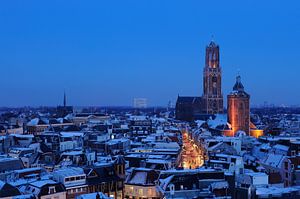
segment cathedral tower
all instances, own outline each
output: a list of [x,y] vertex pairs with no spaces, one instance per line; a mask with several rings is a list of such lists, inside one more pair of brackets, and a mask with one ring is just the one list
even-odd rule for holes
[[222,113],[223,111],[223,105],[222,82],[222,73],[220,65],[219,46],[215,43],[212,40],[211,42],[206,48],[205,66],[204,70],[203,81],[203,90],[204,88],[203,97],[203,109],[206,114],[211,114]]
[[237,75],[235,86],[234,84],[233,90],[227,97],[228,105],[227,109],[228,113],[227,112],[228,118],[228,122],[231,124],[232,132],[230,136],[234,136],[237,131],[244,131],[248,136],[250,133],[250,95],[245,92],[243,84],[241,82],[241,77]]

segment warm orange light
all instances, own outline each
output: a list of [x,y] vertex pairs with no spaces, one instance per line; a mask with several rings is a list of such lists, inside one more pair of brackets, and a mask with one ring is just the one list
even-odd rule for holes
[[264,135],[262,134],[264,133],[263,130],[254,129],[256,130],[252,129],[250,132],[250,135],[253,137],[257,138]]

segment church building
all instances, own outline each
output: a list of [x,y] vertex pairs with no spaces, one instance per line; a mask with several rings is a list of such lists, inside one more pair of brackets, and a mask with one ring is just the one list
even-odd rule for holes
[[203,73],[203,93],[202,97],[178,96],[176,104],[176,119],[180,120],[191,121],[197,119],[204,119],[214,114],[223,113],[223,105],[222,82],[222,71],[220,65],[220,59],[219,46],[215,42],[211,41],[209,45],[206,48],[205,65]]
[[244,131],[248,136],[250,132],[250,96],[249,94],[245,92],[244,87],[241,81],[241,77],[237,75],[235,86],[234,84],[233,90],[227,97],[227,112],[228,122],[230,123],[232,131],[232,135],[229,136],[234,136],[236,132],[240,131]]
[[244,87],[241,81],[241,77],[239,74],[236,79],[236,82],[233,88],[233,91],[228,94],[227,99],[227,113],[228,123],[229,123],[231,127],[231,131],[228,131],[224,132],[224,135],[229,136],[235,136],[237,132],[243,132],[247,135],[252,136],[257,138],[263,135],[263,130],[259,129],[251,122],[250,115],[250,95],[246,92],[245,91]]

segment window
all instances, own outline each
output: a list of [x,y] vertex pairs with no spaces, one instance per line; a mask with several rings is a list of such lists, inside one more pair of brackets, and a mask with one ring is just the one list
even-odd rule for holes
[[129,193],[132,194],[133,194],[133,192],[134,188],[132,187],[130,187],[129,190],[130,190]]
[[288,162],[285,162],[284,165],[285,165],[285,169],[288,170]]
[[152,194],[152,189],[150,187],[148,190],[148,195],[151,196]]
[[139,195],[143,195],[143,189],[139,189],[139,193],[138,191]]
[[49,193],[47,194],[52,194],[56,193],[55,187],[53,186],[54,187],[49,187]]

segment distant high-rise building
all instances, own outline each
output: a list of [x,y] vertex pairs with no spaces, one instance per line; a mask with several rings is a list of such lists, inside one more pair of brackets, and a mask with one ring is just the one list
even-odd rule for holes
[[222,73],[220,65],[219,46],[212,41],[211,42],[206,48],[206,50],[205,65],[203,75],[203,103],[204,109],[207,114],[211,114],[222,113],[223,111],[223,104],[222,83]]
[[235,86],[234,84],[233,90],[227,97],[228,104],[227,109],[228,121],[231,125],[232,131],[230,136],[234,136],[236,132],[240,131],[244,131],[248,136],[250,133],[250,96],[249,94],[245,92],[243,84],[241,82],[241,77],[237,75]]
[[134,98],[134,100],[133,104],[134,108],[139,108],[137,109],[142,108],[147,108],[147,99],[145,98]]

